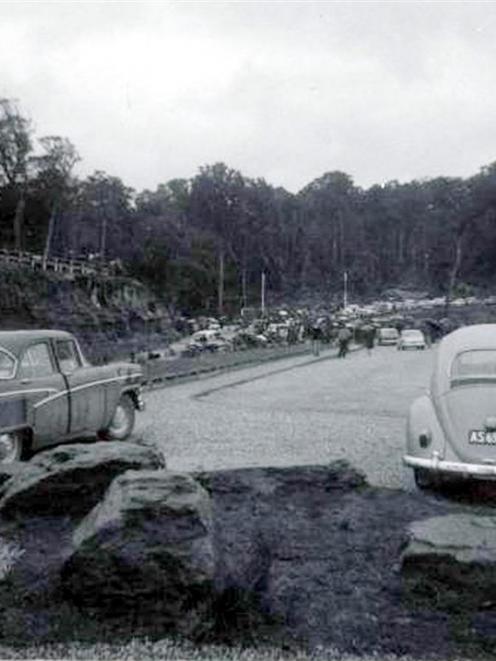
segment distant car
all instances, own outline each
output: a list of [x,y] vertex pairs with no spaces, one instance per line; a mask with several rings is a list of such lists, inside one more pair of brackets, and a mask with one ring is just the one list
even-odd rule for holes
[[400,332],[400,336],[398,340],[397,345],[398,350],[414,349],[418,349],[422,350],[426,348],[426,343],[424,335],[421,330],[413,329],[406,329]]
[[132,433],[135,420],[135,410],[144,408],[141,396],[142,369],[134,363],[113,363],[101,366],[93,366],[84,358],[76,338],[68,332],[51,330],[34,331],[0,331],[0,463],[10,463],[27,457],[31,452],[60,442],[95,434],[105,440],[124,440]]
[[377,343],[380,345],[396,345],[398,341],[399,337],[399,333],[397,329],[393,327],[385,327],[383,328],[379,328],[377,332]]
[[416,482],[419,487],[424,488],[435,485],[445,475],[481,478],[496,478],[496,324],[484,324],[464,327],[454,331],[442,339],[437,352],[431,382],[430,392],[414,401],[410,409],[407,426],[407,446],[404,463],[413,468]]

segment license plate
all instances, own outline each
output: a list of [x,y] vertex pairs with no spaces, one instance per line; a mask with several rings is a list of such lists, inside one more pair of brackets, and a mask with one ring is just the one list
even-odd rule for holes
[[496,431],[478,430],[472,430],[469,432],[469,436],[468,440],[469,444],[480,445],[496,445]]

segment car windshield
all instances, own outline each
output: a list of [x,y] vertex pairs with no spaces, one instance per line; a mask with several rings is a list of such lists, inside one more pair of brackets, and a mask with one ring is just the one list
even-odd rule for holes
[[421,335],[420,331],[416,330],[404,330],[406,331],[402,331],[402,336],[408,338],[417,338],[421,336]]
[[496,349],[492,350],[478,350],[466,351],[457,355],[452,364],[451,371],[451,376],[452,380],[459,381],[476,378],[491,378],[496,380]]
[[4,349],[0,348],[0,379],[8,379],[14,377],[15,365],[15,359]]
[[380,330],[380,332],[381,336],[386,337],[397,337],[398,333],[396,329],[392,328],[385,328]]

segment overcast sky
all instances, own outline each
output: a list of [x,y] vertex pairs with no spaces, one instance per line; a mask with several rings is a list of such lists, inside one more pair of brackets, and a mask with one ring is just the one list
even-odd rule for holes
[[79,172],[82,176],[98,169],[122,178],[125,183],[141,191],[177,177],[193,177],[200,166],[221,161],[250,177],[264,177],[268,182],[295,192],[327,171],[340,170],[350,174],[357,184],[365,187],[393,179],[402,181],[439,175],[469,176],[496,159],[496,3],[492,2],[251,2],[62,2],[0,2],[0,96],[18,99],[21,111],[32,119],[37,136],[58,134],[70,138],[82,157]]

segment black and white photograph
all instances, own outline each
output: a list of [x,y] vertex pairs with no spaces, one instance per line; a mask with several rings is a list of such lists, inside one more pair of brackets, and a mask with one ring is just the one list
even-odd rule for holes
[[0,659],[188,661],[481,661],[496,655],[496,2],[473,0],[25,0],[0,0]]

